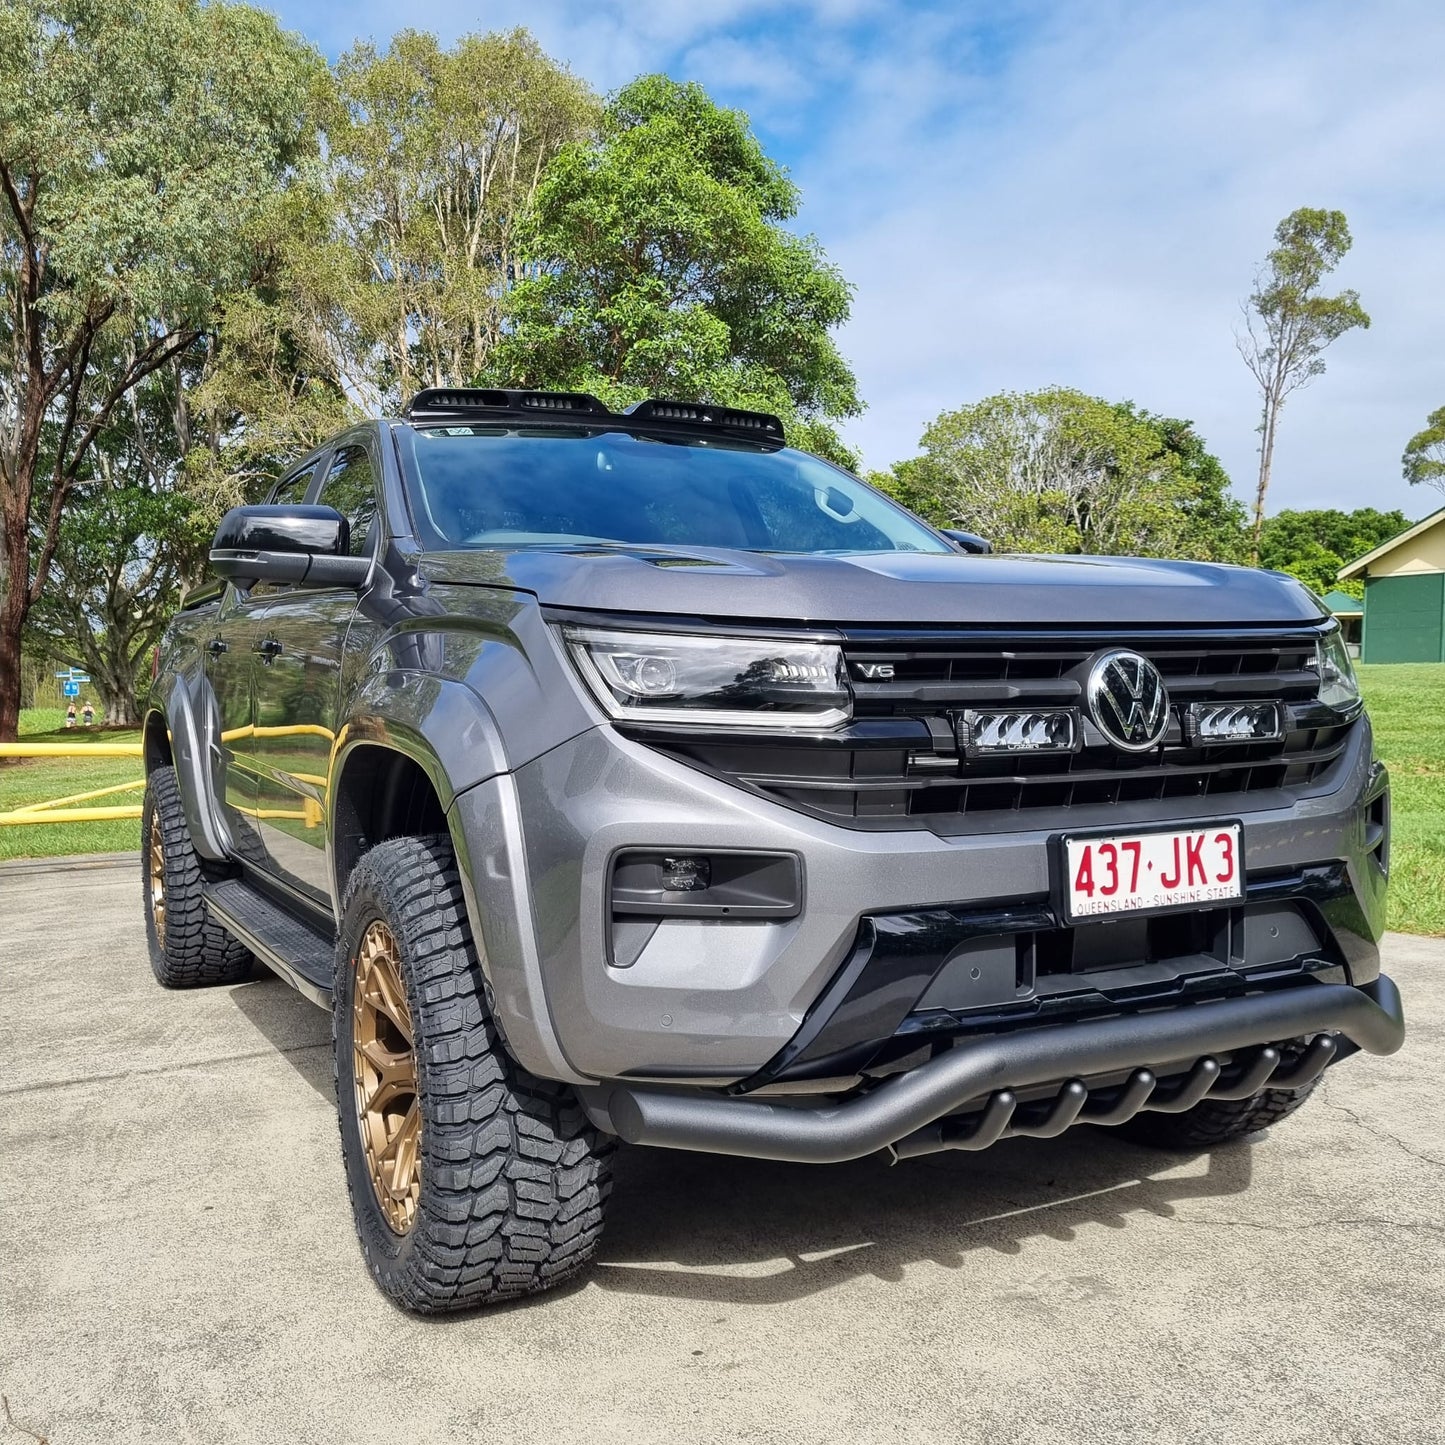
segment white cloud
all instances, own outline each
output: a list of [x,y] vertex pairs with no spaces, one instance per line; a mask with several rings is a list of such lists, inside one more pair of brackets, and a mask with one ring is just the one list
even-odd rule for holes
[[1431,409],[1445,403],[1445,149],[1445,88],[1439,84],[1445,9],[1429,0],[1147,3],[1143,0],[1028,0],[899,5],[872,0],[689,0],[505,0],[469,14],[437,0],[417,0],[403,14],[377,0],[340,13],[289,0],[282,15],[333,51],[359,32],[383,39],[403,22],[444,34],[527,24],[550,51],[604,90],[655,68],[705,82],[723,102],[746,107],[805,189],[801,225],[816,234],[857,289],[854,318],[841,337],[871,408],[848,432],[874,466],[908,454],[935,413],[1003,388],[1067,384],[1194,419],[1246,494],[1253,486],[1256,400],[1231,338],[1240,300],[1280,218],[1299,204],[1345,209],[1357,241],[1337,280],[1358,289],[1375,325],[1329,352],[1327,375],[1290,401],[1282,426],[1271,505],[1397,505],[1420,515],[1438,498],[1399,479],[1399,450]]
[[[1002,388],[1064,383],[1194,419],[1246,493],[1253,485],[1256,402],[1230,333],[1276,220],[1298,204],[1339,205],[1349,214],[1357,242],[1337,281],[1358,288],[1375,326],[1337,343],[1326,376],[1291,401],[1282,425],[1271,505],[1398,505],[1421,514],[1436,500],[1401,481],[1397,459],[1404,441],[1445,394],[1438,339],[1445,324],[1440,149],[1445,103],[1430,57],[1445,39],[1445,13],[1419,6],[1311,7],[1290,13],[1217,3],[1207,9],[1060,6],[1042,34],[1016,48],[978,98],[976,73],[956,77],[968,100],[946,124],[906,147],[908,124],[938,92],[936,67],[905,54],[876,56],[864,76],[876,107],[850,108],[800,175],[809,199],[806,218],[859,289],[854,318],[843,337],[871,410],[849,433],[873,462],[907,454],[935,411]],[[831,200],[854,183],[866,189],[867,203]],[[898,109],[881,104],[891,89],[905,99]]]

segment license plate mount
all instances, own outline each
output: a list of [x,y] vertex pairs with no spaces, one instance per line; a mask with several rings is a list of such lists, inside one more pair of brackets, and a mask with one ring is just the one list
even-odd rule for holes
[[1053,888],[1055,911],[1061,924],[1166,913],[1236,902],[1243,898],[1245,873],[1242,822],[1236,818],[1186,826],[1171,825],[1151,828],[1092,830],[1059,834],[1054,837]]

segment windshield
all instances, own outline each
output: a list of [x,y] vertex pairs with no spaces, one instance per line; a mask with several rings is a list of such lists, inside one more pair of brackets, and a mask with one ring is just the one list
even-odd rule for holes
[[410,429],[412,497],[423,544],[435,548],[503,548],[611,543],[821,554],[909,551],[947,553],[948,546],[913,517],[841,471],[802,452],[713,439],[671,439],[589,428],[532,429],[483,424]]

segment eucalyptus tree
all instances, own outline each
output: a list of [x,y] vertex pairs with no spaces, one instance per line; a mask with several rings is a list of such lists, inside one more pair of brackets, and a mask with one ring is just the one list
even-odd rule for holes
[[1402,456],[1402,466],[1405,478],[1413,485],[1423,483],[1445,492],[1445,405],[1428,414],[1425,427],[1411,438]]
[[331,211],[330,236],[293,267],[347,394],[373,414],[421,385],[461,384],[486,367],[505,326],[507,291],[528,264],[518,228],[552,159],[569,144],[591,133],[599,105],[586,84],[549,58],[527,31],[465,36],[449,51],[433,35],[403,30],[383,52],[361,43],[339,59],[331,102],[324,114],[328,164],[325,187]]
[[27,617],[45,587],[73,490],[86,474],[96,442],[133,388],[192,348],[211,324],[219,297],[243,290],[258,264],[254,222],[312,139],[306,104],[321,60],[265,13],[244,5],[190,0],[9,0],[0,10],[0,739],[14,738],[18,720],[21,638]]
[[1275,246],[1256,275],[1254,289],[1243,306],[1244,330],[1236,335],[1237,348],[1259,387],[1262,403],[1258,473],[1253,515],[1252,560],[1257,562],[1281,409],[1289,396],[1325,371],[1324,350],[1346,332],[1371,325],[1357,292],[1349,288],[1333,296],[1321,295],[1321,286],[1352,247],[1352,238],[1343,211],[1300,207],[1280,222],[1275,231]]

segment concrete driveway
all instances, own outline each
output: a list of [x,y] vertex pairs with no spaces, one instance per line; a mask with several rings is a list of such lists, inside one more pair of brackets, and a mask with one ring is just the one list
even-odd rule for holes
[[[600,1264],[579,1286],[523,1305],[435,1323],[401,1315],[373,1288],[354,1243],[338,1155],[325,1016],[271,978],[219,991],[165,994],[145,963],[136,865],[79,870],[0,870],[0,1384],[16,1423],[56,1445],[155,1442],[747,1442],[1417,1442],[1445,1440],[1445,1131],[1440,1104],[1445,1024],[1445,941],[1390,937],[1386,965],[1404,988],[1412,1033],[1399,1055],[1346,1061],[1302,1113],[1254,1143],[1179,1161],[1094,1129],[890,1168],[880,1158],[823,1170],[638,1150],[624,1152]],[[31,1438],[0,1420],[0,1445]]]

